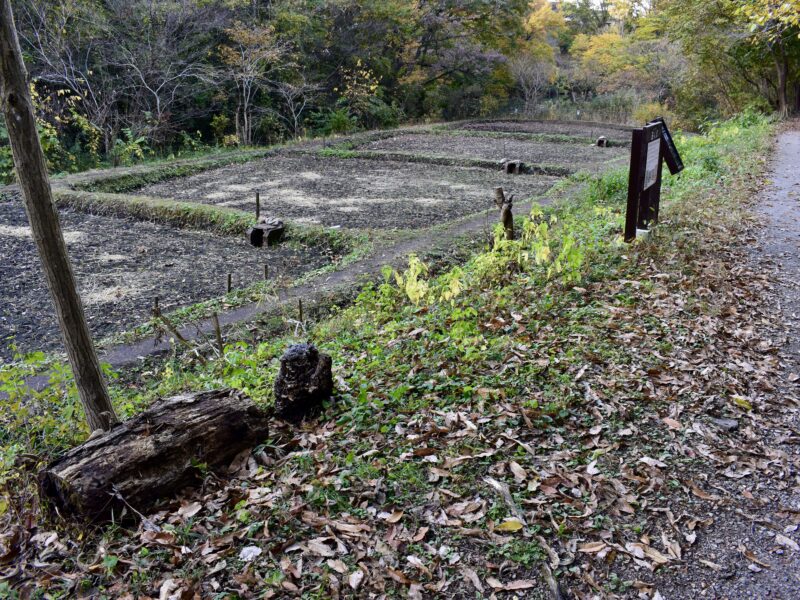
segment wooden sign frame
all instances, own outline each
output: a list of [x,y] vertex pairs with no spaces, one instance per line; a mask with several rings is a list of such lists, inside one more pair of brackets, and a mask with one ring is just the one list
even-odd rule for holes
[[624,238],[626,242],[634,241],[637,229],[646,229],[653,220],[657,220],[659,195],[652,192],[660,190],[662,157],[661,148],[662,128],[660,123],[651,123],[642,128],[633,130],[632,135],[631,155],[629,175],[628,194]]
[[684,169],[684,164],[663,118],[659,117],[641,128],[633,130],[632,135],[631,154],[624,238],[627,243],[636,239],[637,230],[649,230],[650,226],[658,223],[663,166],[666,161],[671,174],[676,174]]

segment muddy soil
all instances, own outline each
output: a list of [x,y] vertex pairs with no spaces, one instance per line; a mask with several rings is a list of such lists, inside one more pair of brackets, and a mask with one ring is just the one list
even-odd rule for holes
[[412,134],[399,134],[390,138],[374,141],[357,149],[361,150],[390,151],[441,157],[486,159],[499,162],[504,159],[519,160],[529,164],[555,165],[568,167],[578,170],[586,169],[591,170],[613,159],[624,157],[628,149],[620,147],[601,148],[591,143],[577,144],[532,141],[460,135]]
[[[225,294],[227,272],[233,273],[233,287],[243,287],[263,277],[264,264],[268,262],[272,275],[288,279],[329,263],[331,259],[323,248],[292,249],[285,245],[268,249],[254,249],[243,239],[233,239],[128,219],[103,217],[65,211],[61,213],[61,223],[91,329],[96,339],[139,325],[149,319],[154,297],[158,296],[163,312]],[[59,333],[37,255],[20,198],[15,195],[0,203],[0,362],[10,358],[12,341],[25,351],[54,349],[60,347]]]
[[583,138],[590,141],[596,141],[600,136],[604,136],[613,142],[630,143],[631,139],[630,130],[622,126],[591,123],[574,123],[554,121],[510,121],[477,122],[453,126],[462,129],[476,131],[545,134],[555,134]]
[[385,228],[412,229],[426,227],[479,212],[491,206],[494,188],[501,185],[521,199],[541,195],[556,182],[558,178],[529,175],[507,175],[487,169],[444,166],[379,160],[319,157],[311,155],[286,155],[215,169],[184,178],[167,181],[140,189],[139,194],[233,207],[246,210],[255,210],[255,192],[260,191],[262,213],[292,222],[349,228]]

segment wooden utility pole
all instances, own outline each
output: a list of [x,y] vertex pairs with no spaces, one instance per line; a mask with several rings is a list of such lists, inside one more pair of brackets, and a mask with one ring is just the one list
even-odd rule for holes
[[75,283],[48,177],[45,158],[39,141],[27,77],[9,0],[0,0],[0,99],[26,210],[56,312],[67,353],[90,428],[106,430],[117,421],[94,347]]

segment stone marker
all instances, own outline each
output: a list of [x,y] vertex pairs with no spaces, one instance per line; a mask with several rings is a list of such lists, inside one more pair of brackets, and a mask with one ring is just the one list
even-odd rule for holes
[[281,364],[274,388],[275,394],[275,411],[277,416],[286,420],[297,422],[317,411],[321,406],[322,402],[330,397],[333,391],[332,364],[330,355],[319,353],[314,344],[297,344],[289,347],[280,360]]

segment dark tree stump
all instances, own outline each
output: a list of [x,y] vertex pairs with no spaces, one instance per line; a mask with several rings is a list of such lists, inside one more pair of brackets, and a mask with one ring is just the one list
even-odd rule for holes
[[271,218],[261,218],[255,226],[248,229],[247,232],[248,240],[253,246],[262,247],[265,241],[269,247],[276,244],[283,239],[285,228],[284,224],[280,219]]
[[313,344],[298,344],[289,347],[280,360],[281,364],[275,383],[275,409],[278,416],[286,420],[297,422],[317,411],[323,402],[331,396],[333,389],[331,356],[324,354],[320,354]]
[[122,509],[126,503],[139,512],[147,512],[162,499],[174,496],[178,491],[199,481],[197,464],[205,464],[210,468],[227,467],[238,453],[263,441],[268,435],[268,416],[243,395],[228,390],[181,395],[160,401],[136,417],[119,425],[106,434],[87,441],[52,463],[39,474],[40,494],[62,513],[94,521],[105,520]]
[[495,202],[500,210],[500,220],[504,228],[505,236],[506,240],[514,240],[514,221],[512,212],[513,206],[513,194],[506,198],[503,187],[495,188]]

